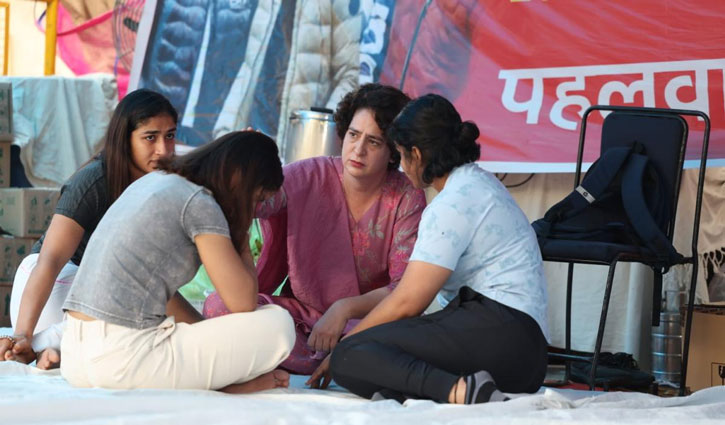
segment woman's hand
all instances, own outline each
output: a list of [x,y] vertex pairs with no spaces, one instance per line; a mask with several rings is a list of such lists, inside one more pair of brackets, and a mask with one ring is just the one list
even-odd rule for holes
[[32,337],[27,337],[23,335],[13,335],[14,342],[8,339],[4,338],[0,340],[0,361],[16,361],[28,364],[36,359],[36,354],[32,348]]
[[328,352],[332,350],[338,342],[347,323],[348,319],[345,309],[338,301],[331,306],[315,324],[313,327],[307,343],[309,347],[317,351]]
[[386,297],[381,301],[353,328],[346,334],[345,338],[372,327],[397,320],[420,315],[433,300],[437,292],[441,289],[452,273],[451,270],[432,264],[420,261],[411,261],[408,265],[398,286]]
[[331,355],[328,355],[317,368],[306,382],[306,384],[312,388],[317,389],[326,389],[329,385],[332,379],[330,375],[329,370],[330,359]]

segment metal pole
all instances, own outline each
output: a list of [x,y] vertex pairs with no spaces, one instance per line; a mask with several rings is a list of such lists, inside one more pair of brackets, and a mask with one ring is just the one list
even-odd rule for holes
[[432,1],[433,0],[426,0],[426,1],[418,17],[417,23],[414,32],[409,48],[407,52],[404,64],[399,85],[399,90],[403,91],[403,88],[413,49],[417,39],[420,27],[425,16],[428,8]]
[[57,27],[58,5],[58,0],[45,0],[47,4],[45,40],[45,50],[44,71],[44,75],[55,75],[56,44],[57,40]]

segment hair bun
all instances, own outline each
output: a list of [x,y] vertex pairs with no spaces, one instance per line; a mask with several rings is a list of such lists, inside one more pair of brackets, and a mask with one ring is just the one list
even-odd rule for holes
[[476,141],[480,135],[479,129],[476,124],[470,121],[465,121],[460,123],[458,129],[459,135],[459,139],[461,143],[466,144]]
[[480,147],[476,142],[480,134],[479,130],[476,124],[471,121],[464,121],[459,124],[458,129],[458,138],[457,143],[461,152],[470,161],[475,161],[479,159],[480,155]]

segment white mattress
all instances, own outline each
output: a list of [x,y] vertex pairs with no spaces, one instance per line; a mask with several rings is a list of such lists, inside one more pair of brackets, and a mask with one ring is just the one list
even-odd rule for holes
[[682,398],[664,398],[638,393],[594,393],[583,391],[543,389],[538,394],[515,396],[510,402],[468,406],[441,405],[428,401],[408,401],[404,406],[392,401],[371,402],[357,397],[338,387],[324,391],[304,388],[305,377],[293,376],[290,388],[273,390],[250,395],[230,395],[209,391],[75,389],[65,382],[58,371],[40,371],[33,367],[13,362],[0,362],[0,410],[5,424],[71,423],[76,424],[222,424],[228,423],[323,424],[332,423],[361,425],[366,424],[417,425],[443,423],[469,424],[636,424],[722,424],[725,419],[725,387],[710,388]]

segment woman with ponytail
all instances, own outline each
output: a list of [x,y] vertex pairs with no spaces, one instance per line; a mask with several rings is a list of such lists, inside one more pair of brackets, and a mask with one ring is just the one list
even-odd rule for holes
[[[413,101],[404,108],[389,128],[388,135],[396,144],[404,171],[417,188],[433,187],[440,192],[424,210],[414,250],[399,285],[359,323],[333,351],[330,362],[331,375],[338,384],[363,397],[396,399],[421,398],[442,402],[467,404],[507,400],[502,392],[536,392],[543,382],[547,361],[546,285],[537,241],[526,217],[498,179],[475,164],[480,152],[477,126],[470,121],[463,122],[452,104],[438,95],[427,95]],[[435,297],[444,309],[429,315],[419,316]]]
[[177,112],[163,95],[147,89],[140,89],[127,94],[116,107],[109,123],[102,150],[69,178],[60,190],[60,197],[47,230],[19,266],[14,278],[9,312],[14,331],[12,336],[0,336],[0,361],[9,360],[27,363],[35,362],[39,369],[57,368],[60,361],[60,344],[63,328],[63,315],[62,306],[70,289],[92,233],[109,207],[133,181],[156,169],[158,162],[174,155]]

